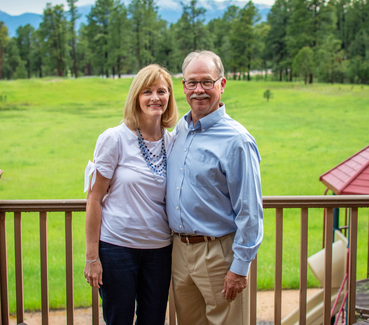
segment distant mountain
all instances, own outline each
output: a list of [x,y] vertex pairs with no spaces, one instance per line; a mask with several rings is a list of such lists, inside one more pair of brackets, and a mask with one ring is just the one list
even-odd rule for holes
[[[229,6],[234,5],[240,7],[244,7],[248,1],[234,1],[230,0],[226,1],[204,0],[198,0],[198,6],[206,9],[205,19],[205,23],[208,23],[210,20],[222,17],[225,12]],[[159,5],[158,13],[160,14],[161,18],[165,20],[169,23],[174,23],[178,21],[181,17],[182,13],[182,7],[178,2],[176,6],[169,6],[164,4],[168,1],[165,0],[158,1]],[[267,16],[272,6],[261,4],[255,4],[255,6],[259,11],[262,17],[261,21],[267,21]],[[163,4],[160,7],[160,2]]]
[[23,26],[29,24],[33,26],[33,27],[37,29],[42,20],[41,15],[36,14],[32,13],[25,13],[21,15],[17,16],[12,16],[0,11],[0,21],[3,21],[7,27],[9,36],[12,37],[16,35],[16,31],[19,26]]
[[[42,15],[38,14],[30,13],[25,13],[21,15],[17,16],[12,16],[0,11],[0,21],[4,22],[8,29],[9,35],[11,37],[16,36],[16,31],[19,26],[23,26],[29,24],[37,29],[42,21]],[[86,5],[78,7],[78,11],[81,16],[77,21],[77,30],[81,23],[87,23],[87,19],[86,15],[90,12],[92,5]]]
[[[29,24],[33,26],[36,30],[38,28],[42,20],[42,14],[27,13],[17,16],[12,16],[0,11],[0,21],[3,21],[7,27],[9,32],[9,36],[12,37],[16,35],[16,31],[19,26],[23,26]],[[224,1],[208,0],[199,0],[197,5],[206,8],[205,23],[207,23],[213,19],[222,17],[228,6],[235,5],[239,7],[243,7],[247,3],[246,0],[233,1],[233,0]],[[182,14],[182,7],[178,1],[170,0],[158,0],[158,12],[162,19],[166,20],[169,23],[176,23]],[[77,29],[79,28],[81,23],[87,24],[87,19],[86,15],[88,15],[91,9],[92,5],[86,5],[78,7],[78,12],[82,15],[77,21]],[[262,17],[261,21],[266,21],[268,13],[269,13],[271,6],[260,4],[255,4],[259,11]],[[126,0],[124,1],[127,5],[130,2]]]

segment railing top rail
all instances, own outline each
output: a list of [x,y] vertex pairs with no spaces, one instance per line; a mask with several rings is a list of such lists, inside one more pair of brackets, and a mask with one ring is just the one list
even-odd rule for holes
[[[332,195],[326,196],[323,195],[319,196],[263,196],[263,208],[318,208],[341,207],[369,207],[369,195]],[[46,211],[50,212],[59,211],[86,211],[86,199],[76,199],[74,200],[0,200],[0,212],[31,212]]]
[[354,207],[369,207],[369,195],[322,195],[318,196],[269,196],[263,197],[263,208],[314,208],[345,207],[349,208]]
[[50,212],[65,211],[86,211],[86,199],[70,199],[68,200],[0,200],[0,212],[31,212],[46,211]]

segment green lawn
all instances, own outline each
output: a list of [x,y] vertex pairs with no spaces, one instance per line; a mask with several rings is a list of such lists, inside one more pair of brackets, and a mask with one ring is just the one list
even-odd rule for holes
[[[123,105],[132,79],[110,80],[95,78],[73,80],[51,79],[42,80],[0,81],[0,95],[7,94],[7,103],[0,103],[0,169],[5,170],[0,183],[0,199],[78,199],[85,198],[83,191],[84,170],[88,160],[92,158],[96,139],[105,129],[118,125],[122,118]],[[320,175],[369,144],[369,112],[369,87],[363,86],[315,84],[307,86],[300,83],[250,82],[228,80],[223,98],[228,114],[244,125],[257,140],[262,159],[261,167],[263,195],[322,195],[325,188],[319,181]],[[23,234],[24,281],[25,309],[40,309],[39,221],[37,213],[25,213],[22,220]],[[50,308],[65,308],[65,270],[64,219],[62,213],[49,213],[48,232]],[[299,210],[287,209],[284,216],[283,288],[299,288],[299,245],[300,227]],[[75,213],[73,218],[75,304],[79,306],[90,305],[91,295],[83,276],[85,242],[84,237],[84,213]],[[258,289],[272,289],[274,285],[274,259],[275,223],[274,210],[265,210],[265,237],[258,254]],[[358,257],[357,279],[366,278],[366,265],[368,238],[368,209],[359,209]],[[320,250],[322,241],[322,209],[309,210],[309,255]],[[10,310],[15,312],[14,256],[13,239],[13,217],[10,213],[7,217],[10,296]],[[189,109],[182,90],[181,82],[178,78],[174,83],[177,102],[181,116]],[[320,285],[309,271],[307,284],[311,287]],[[273,98],[268,102],[262,97],[266,89],[272,90]]]

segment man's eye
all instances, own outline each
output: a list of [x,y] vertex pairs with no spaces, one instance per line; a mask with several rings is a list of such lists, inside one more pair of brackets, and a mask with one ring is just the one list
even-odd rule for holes
[[206,81],[202,81],[202,84],[205,86],[211,86],[213,82],[210,80],[204,80]]
[[192,81],[188,81],[187,84],[187,85],[191,87],[196,86],[196,82]]

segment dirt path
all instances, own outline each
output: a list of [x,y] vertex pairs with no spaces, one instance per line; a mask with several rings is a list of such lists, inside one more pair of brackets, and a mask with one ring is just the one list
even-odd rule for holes
[[[274,291],[261,291],[257,293],[257,321],[265,324],[273,322],[274,304]],[[282,318],[286,316],[298,306],[299,296],[299,290],[283,290],[282,295]],[[76,309],[74,315],[74,325],[91,325],[92,323],[91,308],[87,308],[83,309]],[[64,309],[59,311],[51,311],[49,315],[50,325],[62,325],[66,324],[66,313]],[[26,313],[24,322],[28,325],[41,325],[41,312],[36,313]],[[308,298],[318,291],[320,289],[308,289]],[[10,325],[16,325],[16,317],[11,315]],[[105,325],[101,315],[101,307],[100,309],[100,325]],[[167,321],[165,325],[169,324],[167,316]]]

